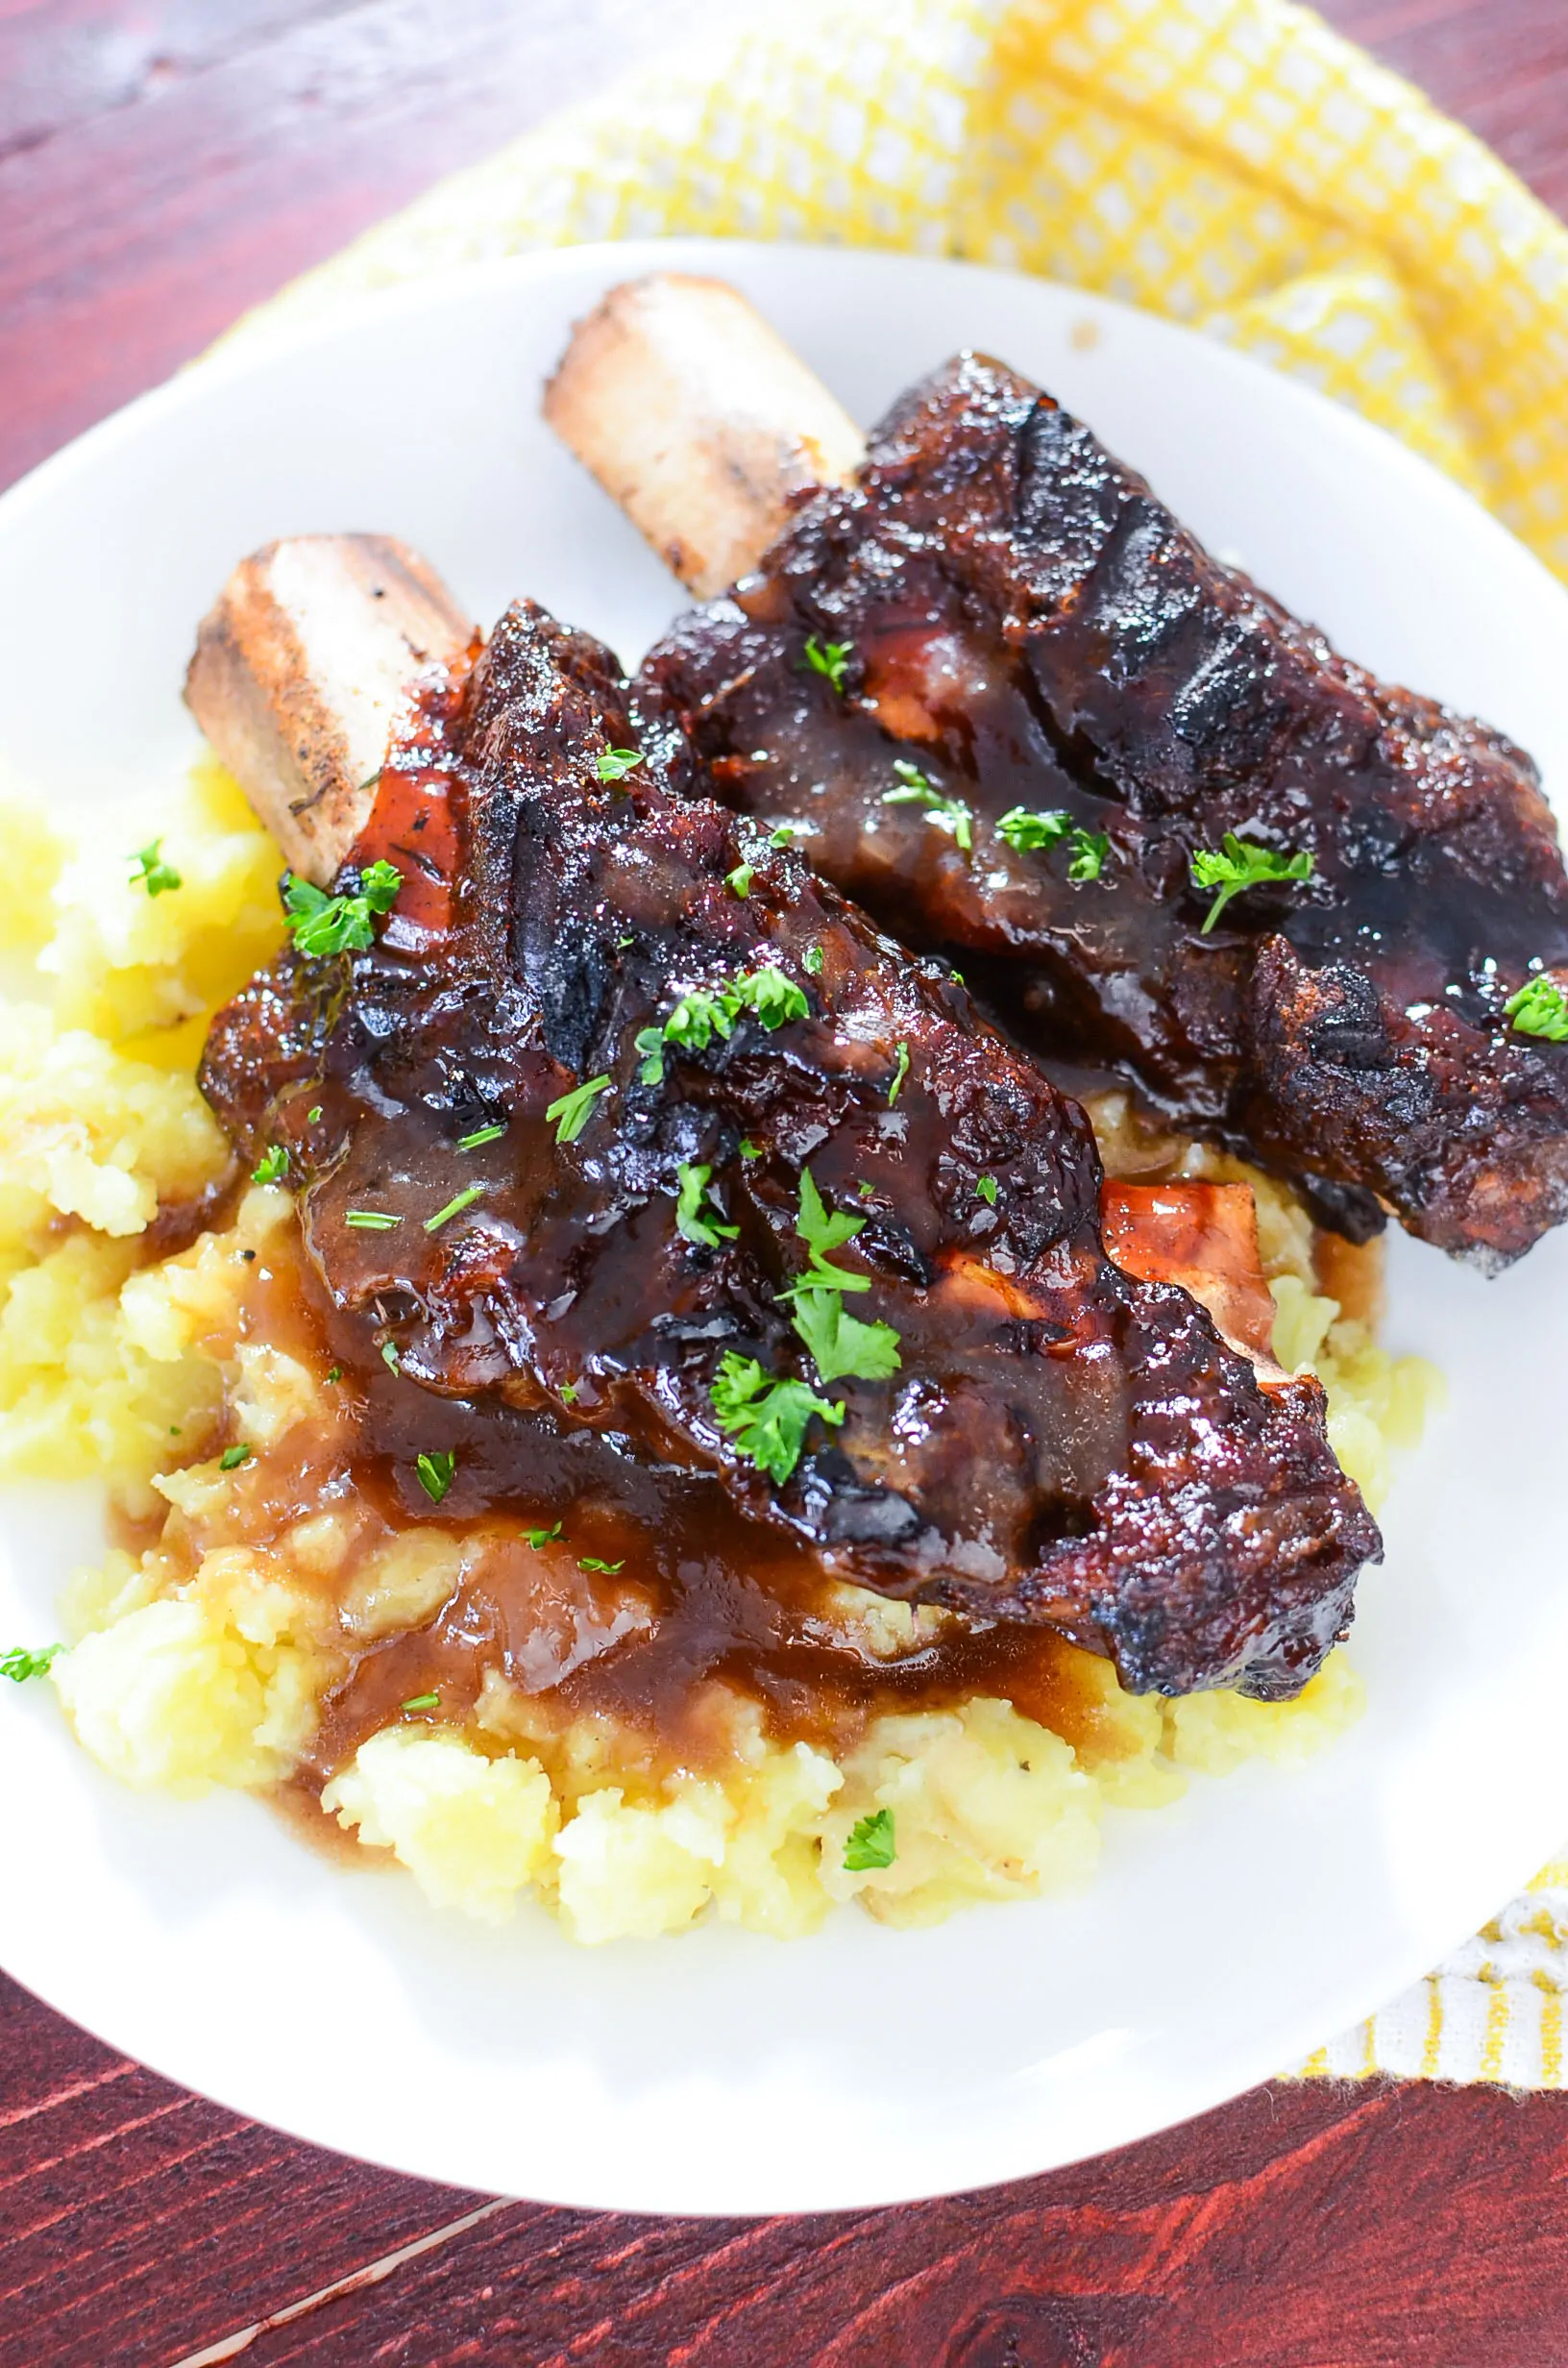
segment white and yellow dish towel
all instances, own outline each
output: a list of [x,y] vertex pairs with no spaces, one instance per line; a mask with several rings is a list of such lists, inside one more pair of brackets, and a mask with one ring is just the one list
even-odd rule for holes
[[[1291,0],[793,0],[736,14],[722,38],[630,80],[443,185],[253,317],[257,329],[338,308],[344,295],[543,245],[671,233],[817,240],[955,256],[1021,269],[1143,306],[1232,342],[1364,412],[1475,491],[1550,566],[1568,577],[1568,232],[1475,139]],[[1308,2062],[1306,2071],[1342,2076],[1378,2072],[1533,2086],[1561,2084],[1561,2001],[1568,1985],[1568,1861],[1422,1985]]]

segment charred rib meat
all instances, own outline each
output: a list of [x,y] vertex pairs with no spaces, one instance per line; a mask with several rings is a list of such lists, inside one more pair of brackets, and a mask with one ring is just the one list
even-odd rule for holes
[[1551,1014],[1568,978],[1568,890],[1555,827],[1530,760],[1496,732],[1370,677],[1187,534],[1142,481],[1038,388],[992,361],[968,355],[913,390],[880,427],[854,485],[819,494],[734,595],[684,620],[648,660],[638,692],[646,714],[698,752],[693,788],[805,831],[800,844],[818,869],[916,947],[960,950],[969,978],[1028,1044],[1127,1075],[1183,1128],[1216,1138],[1301,1186],[1322,1221],[1361,1239],[1390,1212],[1421,1238],[1493,1267],[1518,1255],[1568,1211],[1568,1050],[1511,1023],[1531,978]]
[[335,1303],[407,1377],[435,1392],[537,1409],[612,1438],[648,1462],[713,1472],[747,1517],[810,1542],[827,1569],[873,1588],[1006,1620],[1045,1621],[1113,1656],[1129,1687],[1176,1690],[1235,1681],[1263,1696],[1295,1691],[1346,1623],[1356,1570],[1379,1549],[1376,1530],[1325,1443],[1321,1390],[1309,1378],[1262,1381],[1185,1291],[1136,1279],[1108,1261],[1099,1233],[1100,1170],[1086,1119],[977,1017],[963,987],[907,957],[757,826],[649,777],[610,654],[527,606],[512,609],[472,673],[428,691],[392,754],[342,894],[390,861],[405,883],[373,946],[318,960],[288,953],[218,1019],[202,1075],[212,1105],[251,1153],[276,1144],[301,1185],[306,1244]]

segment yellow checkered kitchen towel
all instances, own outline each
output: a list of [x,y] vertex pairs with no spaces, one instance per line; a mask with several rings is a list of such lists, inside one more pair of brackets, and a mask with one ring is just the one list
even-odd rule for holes
[[[724,37],[632,79],[445,184],[268,306],[258,327],[337,308],[346,294],[541,245],[665,233],[822,240],[951,255],[1020,268],[1141,305],[1229,340],[1353,406],[1458,478],[1565,579],[1568,570],[1568,234],[1479,142],[1290,0],[794,0],[732,19]],[[1425,1983],[1301,2068],[1343,2077],[1375,2071],[1554,2087],[1561,2082],[1560,2007],[1568,1982],[1568,1861]]]

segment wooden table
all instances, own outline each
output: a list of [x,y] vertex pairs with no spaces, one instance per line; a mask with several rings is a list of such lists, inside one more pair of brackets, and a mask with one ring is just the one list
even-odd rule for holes
[[[760,2223],[650,2221],[571,2213],[434,2188],[302,2146],[182,2092],[89,2039],[14,1986],[1,1984],[0,2368],[195,2368],[198,2362],[457,2368],[1568,2368],[1568,2099],[1387,2084],[1344,2090],[1275,2085],[1145,2144],[1036,2182],[900,2210]],[[194,353],[241,310],[427,185],[668,38],[715,20],[712,0],[0,0],[0,484]],[[1568,210],[1568,9],[1563,0],[1332,0],[1327,12],[1471,123],[1559,210]]]

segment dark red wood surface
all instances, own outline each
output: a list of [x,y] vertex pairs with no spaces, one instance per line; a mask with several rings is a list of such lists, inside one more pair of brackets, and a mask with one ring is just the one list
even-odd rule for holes
[[[243,2356],[249,2368],[1568,2368],[1568,2098],[1384,2084],[1352,2090],[1275,2085],[1148,2143],[1040,2181],[894,2211],[753,2223],[655,2221],[570,2213],[432,2187],[305,2147],[188,2095],[122,2060],[0,1980],[0,2368],[184,2368]],[[196,352],[239,312],[422,187],[662,45],[717,20],[723,0],[0,0],[0,484]],[[1568,0],[1333,0],[1325,12],[1489,138],[1547,202],[1568,212]]]

